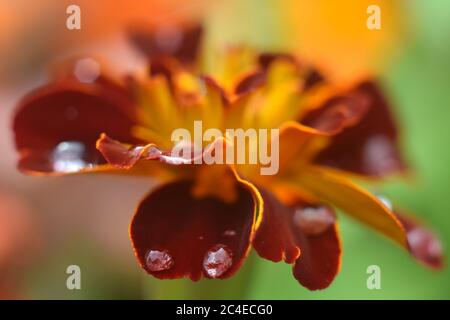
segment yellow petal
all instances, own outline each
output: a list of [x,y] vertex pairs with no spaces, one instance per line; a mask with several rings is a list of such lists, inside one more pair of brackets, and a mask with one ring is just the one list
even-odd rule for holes
[[399,221],[389,209],[376,197],[364,189],[356,185],[342,174],[334,170],[317,166],[309,166],[303,168],[303,170],[290,178],[297,186],[310,192],[321,200],[329,203],[338,207],[354,218],[380,232],[402,246],[408,248],[405,230]]

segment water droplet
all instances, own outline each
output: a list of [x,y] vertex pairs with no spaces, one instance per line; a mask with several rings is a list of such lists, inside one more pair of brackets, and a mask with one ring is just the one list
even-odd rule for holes
[[395,148],[391,140],[387,136],[381,135],[377,135],[370,138],[367,142],[364,148],[364,160],[367,164],[369,171],[375,174],[381,174],[392,171],[398,168],[400,165],[397,160]]
[[161,271],[168,270],[173,267],[174,263],[174,261],[172,257],[167,251],[149,250],[146,255],[145,258],[146,262],[146,266],[149,271],[156,272]]
[[228,247],[222,244],[218,244],[208,251],[205,256],[203,262],[203,268],[207,276],[211,278],[217,278],[221,276],[231,267],[233,262],[232,257],[232,253]]
[[232,230],[228,230],[224,231],[222,235],[225,236],[235,236],[237,234],[236,231]]
[[320,206],[318,207],[306,207],[296,210],[293,217],[293,221],[295,225],[308,234],[319,234],[325,231],[330,225],[334,223],[335,219],[334,215],[330,208],[326,206]]
[[152,146],[150,147],[145,149],[145,153],[141,156],[146,159],[152,159],[157,157],[163,154],[163,152],[158,148],[154,146]]
[[160,27],[156,31],[155,38],[158,46],[164,51],[170,52],[174,52],[178,48],[182,41],[183,35],[177,27],[169,25]]
[[93,165],[86,162],[83,158],[85,156],[86,150],[85,146],[83,143],[76,141],[66,141],[58,144],[52,153],[53,167],[54,170],[60,172],[76,172],[82,169],[92,167]]
[[84,58],[86,59],[81,59],[76,62],[74,69],[74,74],[75,76],[78,80],[79,81],[83,83],[93,83],[100,75],[100,66],[97,61],[91,58]]
[[202,236],[198,236],[197,239],[200,240],[204,240],[204,237]]
[[388,208],[388,209],[392,211],[393,209],[393,205],[391,201],[385,196],[381,195],[377,194],[379,195],[376,195],[378,199],[382,202],[382,204]]

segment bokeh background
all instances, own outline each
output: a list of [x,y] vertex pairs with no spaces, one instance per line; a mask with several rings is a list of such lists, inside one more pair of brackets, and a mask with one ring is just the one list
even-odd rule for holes
[[[144,63],[143,58],[129,47],[125,34],[131,25],[150,29],[158,25],[201,20],[205,24],[207,47],[220,48],[235,44],[246,44],[265,50],[294,52],[320,68],[334,81],[349,81],[371,75],[378,76],[392,102],[403,132],[403,147],[416,174],[405,181],[393,178],[373,189],[415,213],[429,224],[441,237],[445,249],[450,248],[450,147],[450,3],[446,0],[314,0],[219,0],[215,1],[139,0],[94,1],[36,0],[0,0],[0,298],[63,299],[193,299],[197,298],[272,299],[450,299],[450,267],[439,274],[417,264],[404,252],[387,240],[340,214],[344,251],[342,269],[334,282],[326,291],[310,292],[300,286],[291,275],[290,265],[261,260],[253,252],[238,274],[230,280],[205,280],[195,283],[185,280],[158,281],[146,275],[135,261],[127,234],[129,221],[138,200],[157,183],[151,179],[101,176],[80,177],[34,178],[21,175],[15,168],[16,157],[10,127],[15,105],[23,94],[46,81],[49,68],[73,54],[92,54],[105,60],[117,71],[133,71]],[[79,4],[82,11],[82,30],[68,31],[65,26],[67,4]],[[72,264],[80,265],[82,273],[82,289],[71,291],[66,288],[66,267]],[[382,30],[371,31],[366,28],[366,9],[371,3],[381,6]],[[381,290],[368,290],[366,268],[374,264],[381,266]]]

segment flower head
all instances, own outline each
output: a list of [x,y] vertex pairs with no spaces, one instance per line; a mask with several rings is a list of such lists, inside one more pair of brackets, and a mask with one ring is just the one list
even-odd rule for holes
[[[388,104],[377,84],[372,80],[346,87],[330,83],[319,71],[288,54],[261,53],[245,48],[233,48],[215,58],[211,66],[205,67],[199,55],[200,28],[191,28],[187,34],[176,29],[168,41],[162,41],[153,34],[132,38],[149,57],[150,67],[146,76],[117,81],[103,74],[86,84],[70,72],[25,97],[19,105],[14,121],[15,141],[20,155],[19,169],[30,174],[67,174],[96,172],[155,176],[163,183],[145,197],[139,205],[130,225],[130,235],[138,262],[148,273],[158,278],[229,278],[239,269],[252,246],[262,258],[292,264],[294,277],[310,290],[326,288],[340,269],[341,249],[335,207],[383,234],[408,251],[419,261],[438,269],[443,265],[439,243],[431,233],[381,199],[354,183],[352,178],[379,178],[406,170],[406,165],[399,152],[397,128]],[[262,164],[245,161],[218,163],[197,163],[197,159],[243,149],[250,158],[258,148],[257,141],[250,139],[242,146],[233,137],[211,136],[182,156],[174,154],[173,131],[182,128],[195,135],[195,121],[201,121],[203,129],[277,129],[279,164],[276,175],[261,175]],[[181,140],[184,145],[197,142]]]

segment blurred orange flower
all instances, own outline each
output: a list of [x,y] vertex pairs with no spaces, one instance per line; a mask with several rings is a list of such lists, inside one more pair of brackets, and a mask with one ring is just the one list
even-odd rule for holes
[[[336,80],[350,80],[365,77],[380,69],[387,58],[395,51],[404,34],[403,26],[401,1],[393,0],[344,0],[338,1],[318,0],[314,1],[300,0],[285,0],[284,4],[280,6],[287,18],[285,26],[290,37],[289,42],[296,52],[328,73]],[[369,30],[366,25],[368,17],[367,8],[372,5],[378,5],[381,11],[381,30]]]

